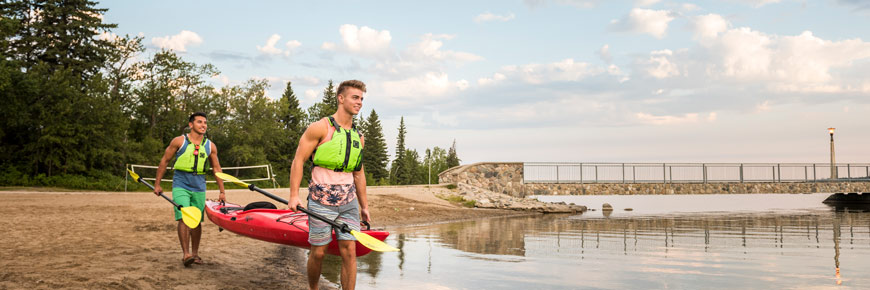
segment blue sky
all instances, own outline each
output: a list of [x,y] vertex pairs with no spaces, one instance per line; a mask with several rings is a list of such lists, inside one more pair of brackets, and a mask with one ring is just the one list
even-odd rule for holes
[[109,9],[103,19],[119,25],[114,34],[142,35],[148,51],[140,57],[144,59],[161,48],[172,49],[191,62],[215,64],[222,74],[212,80],[215,85],[240,84],[251,78],[267,79],[273,85],[265,94],[276,99],[290,80],[304,108],[319,100],[328,80],[361,79],[369,86],[362,112],[375,109],[381,117],[391,152],[401,115],[408,126],[407,146],[422,151],[431,146],[448,147],[455,138],[462,163],[488,161],[653,162],[829,162],[827,127],[836,127],[838,162],[870,162],[870,29],[870,1],[850,0],[795,1],[785,0],[678,1],[611,1],[531,0],[517,1],[103,1],[98,6]]

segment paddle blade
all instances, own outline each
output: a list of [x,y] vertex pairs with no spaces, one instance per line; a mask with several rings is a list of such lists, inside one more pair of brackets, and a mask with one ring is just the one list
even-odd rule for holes
[[183,223],[192,229],[197,227],[201,223],[202,213],[198,208],[194,207],[184,207],[179,210],[182,212],[182,219]]
[[139,175],[132,171],[133,170],[128,169],[127,170],[129,174],[134,180],[138,181],[139,179]]
[[360,232],[351,230],[351,233],[362,245],[372,250],[380,252],[388,252],[399,251],[399,249],[393,247],[367,234]]
[[224,172],[218,172],[214,174],[219,178],[223,179],[223,180],[231,182],[241,186],[247,187],[250,185],[246,183],[231,175],[223,173]]

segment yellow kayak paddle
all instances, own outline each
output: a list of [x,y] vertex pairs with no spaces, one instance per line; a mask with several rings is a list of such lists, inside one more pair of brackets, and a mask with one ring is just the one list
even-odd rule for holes
[[[196,207],[191,206],[187,207],[183,207],[172,200],[166,196],[161,192],[159,195],[171,203],[182,212],[182,220],[184,224],[193,229],[197,227],[200,223],[202,218],[202,214],[201,210]],[[137,174],[131,170],[127,169],[131,177],[138,182],[142,183],[148,187],[153,190],[155,187],[143,179]]]
[[[305,213],[311,217],[313,217],[328,223],[335,228],[344,232],[350,233],[364,246],[375,251],[382,252],[399,251],[399,249],[393,247],[365,233],[364,233],[350,229],[347,224],[341,224],[315,213],[308,210],[300,205],[295,209]],[[259,188],[252,184],[246,183],[233,176],[220,172],[214,174],[223,180],[231,182],[262,194],[284,204],[288,204],[288,201],[281,198]]]

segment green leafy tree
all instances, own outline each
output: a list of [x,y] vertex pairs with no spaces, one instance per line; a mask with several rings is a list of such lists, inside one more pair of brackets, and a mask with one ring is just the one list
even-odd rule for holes
[[363,162],[366,173],[371,176],[373,181],[380,182],[389,178],[389,172],[386,167],[389,160],[386,141],[383,135],[383,129],[376,111],[372,110],[367,119],[363,119],[361,130],[363,132],[365,140],[365,145],[363,149]]
[[438,174],[448,169],[447,160],[447,153],[445,149],[436,146],[432,149],[427,149],[423,161],[421,162],[419,171],[421,175],[421,179],[423,183],[438,183]]
[[162,50],[156,54],[148,61],[136,64],[136,80],[140,83],[133,91],[138,104],[133,111],[134,122],[133,127],[134,131],[144,135],[136,136],[149,144],[162,144],[156,147],[149,147],[147,154],[153,158],[151,162],[156,163],[162,155],[162,151],[171,139],[187,131],[188,116],[194,112],[201,111],[209,115],[209,124],[221,122],[217,120],[213,120],[212,116],[225,113],[230,100],[225,98],[216,103],[212,98],[215,89],[205,80],[220,73],[212,64],[199,65],[184,60],[172,51]]

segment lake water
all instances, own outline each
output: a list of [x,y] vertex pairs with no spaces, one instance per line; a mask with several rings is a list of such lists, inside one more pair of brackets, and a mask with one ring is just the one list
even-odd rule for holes
[[[828,194],[792,194],[760,195],[639,196],[541,196],[542,200],[572,202],[598,209],[579,215],[545,215],[510,218],[497,218],[394,229],[386,242],[401,249],[398,253],[372,253],[359,259],[358,289],[632,289],[666,288],[687,289],[775,288],[780,289],[837,288],[870,289],[870,213],[860,209],[834,209],[820,203]],[[330,257],[324,266],[324,277],[337,283],[340,258]],[[600,210],[603,202],[609,202],[616,210],[606,214]]]

